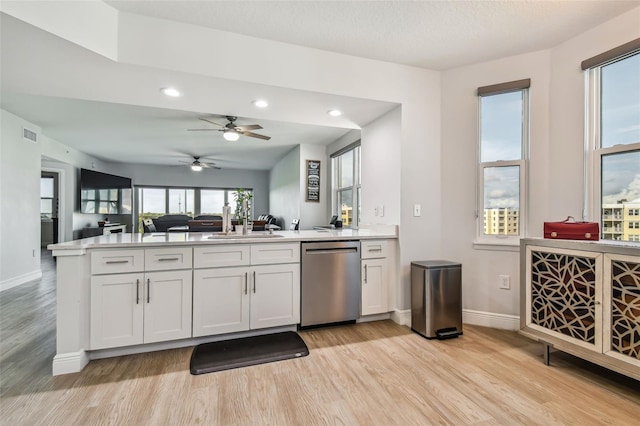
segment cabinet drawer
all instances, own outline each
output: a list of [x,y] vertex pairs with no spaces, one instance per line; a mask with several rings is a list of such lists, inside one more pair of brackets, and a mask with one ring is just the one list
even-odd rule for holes
[[145,250],[145,271],[151,271],[173,270],[182,269],[188,269],[192,268],[192,248],[178,247],[174,248],[150,249]]
[[286,243],[274,244],[266,243],[264,244],[255,244],[251,246],[251,264],[254,265],[274,264],[287,263],[300,263],[300,243]]
[[193,257],[194,268],[228,267],[229,266],[248,266],[250,263],[250,245],[220,245],[218,246],[195,247]]
[[140,272],[144,270],[144,250],[106,250],[102,251],[93,251],[91,254],[91,274],[97,274],[125,273],[134,272]]
[[388,256],[388,248],[386,240],[361,240],[361,259],[380,258],[384,258]]

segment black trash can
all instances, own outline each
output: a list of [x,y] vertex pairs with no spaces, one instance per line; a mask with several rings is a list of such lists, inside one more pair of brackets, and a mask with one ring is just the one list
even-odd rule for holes
[[442,339],[457,337],[462,334],[462,301],[461,278],[461,264],[443,260],[435,260],[431,261],[419,261],[411,263],[411,315],[412,321],[411,326],[412,330],[429,339],[435,338]]

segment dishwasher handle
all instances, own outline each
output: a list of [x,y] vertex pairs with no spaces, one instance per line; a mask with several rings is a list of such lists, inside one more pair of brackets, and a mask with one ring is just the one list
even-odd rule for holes
[[305,248],[305,254],[309,255],[324,254],[349,253],[358,253],[358,247],[349,247],[345,248],[339,247],[341,248]]

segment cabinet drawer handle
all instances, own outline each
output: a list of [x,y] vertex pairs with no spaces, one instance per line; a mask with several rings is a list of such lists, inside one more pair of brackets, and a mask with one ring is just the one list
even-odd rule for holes
[[245,272],[245,281],[244,294],[247,295],[248,293],[248,272]]
[[147,282],[147,303],[150,303],[150,280],[148,277]]
[[368,251],[371,252],[381,252],[382,250],[382,248],[369,248]]
[[161,258],[157,259],[158,262],[173,261],[178,261],[181,259],[178,257],[174,257],[176,258]]
[[140,300],[139,293],[139,287],[140,281],[138,278],[136,281],[136,304],[139,304]]
[[365,264],[364,267],[364,282],[367,283],[367,264]]
[[253,292],[255,295],[256,291],[256,273],[257,272],[253,271]]
[[127,260],[109,260],[104,263],[109,264],[120,264],[129,263],[129,261]]

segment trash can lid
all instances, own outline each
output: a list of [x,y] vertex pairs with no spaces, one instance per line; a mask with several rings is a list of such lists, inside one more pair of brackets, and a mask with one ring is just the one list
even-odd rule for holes
[[424,268],[428,269],[433,268],[450,268],[461,267],[460,263],[453,262],[445,260],[429,260],[427,261],[417,261],[411,262],[411,265],[415,265]]

